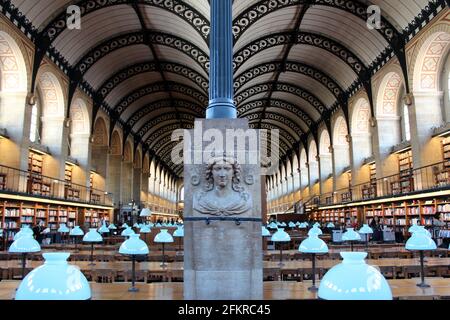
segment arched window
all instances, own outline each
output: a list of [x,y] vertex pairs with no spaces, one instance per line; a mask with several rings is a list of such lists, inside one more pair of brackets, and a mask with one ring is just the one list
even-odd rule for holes
[[402,124],[402,140],[405,141],[410,141],[411,139],[410,126],[410,122],[408,106],[405,104],[403,105]]
[[39,101],[39,99],[38,98],[36,104],[32,106],[31,118],[30,127],[30,133],[29,137],[31,142],[34,143],[40,143],[41,137],[41,127],[42,129],[41,122],[41,109]]

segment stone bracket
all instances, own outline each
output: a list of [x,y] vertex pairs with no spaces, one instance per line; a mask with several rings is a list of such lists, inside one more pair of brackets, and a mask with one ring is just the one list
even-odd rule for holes
[[205,221],[206,225],[210,225],[211,221],[234,221],[238,227],[242,222],[261,222],[262,224],[262,218],[248,218],[228,217],[184,217],[183,221]]

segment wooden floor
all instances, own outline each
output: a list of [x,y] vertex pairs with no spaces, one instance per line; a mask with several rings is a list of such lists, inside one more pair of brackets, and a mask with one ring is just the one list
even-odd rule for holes
[[[92,300],[183,300],[183,283],[156,283],[148,284],[138,283],[139,292],[132,293],[127,291],[131,283],[114,283],[110,284],[90,283],[92,294]],[[427,278],[426,282],[432,286],[426,289],[422,289],[416,286],[420,279],[415,279],[389,280],[394,299],[450,299],[450,279],[438,278]],[[264,300],[312,300],[317,299],[317,294],[306,290],[312,283],[307,281],[304,282],[264,282]],[[0,281],[0,300],[10,300],[14,299],[16,290],[21,282],[18,281]]]

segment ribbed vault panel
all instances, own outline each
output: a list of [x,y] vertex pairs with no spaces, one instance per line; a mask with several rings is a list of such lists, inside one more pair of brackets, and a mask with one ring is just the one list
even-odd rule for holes
[[193,8],[197,10],[197,11],[208,19],[210,18],[210,6],[208,0],[184,0],[185,3],[189,5]]
[[245,100],[239,103],[238,106],[240,106],[249,102],[250,101],[259,100],[263,98],[267,98],[268,93],[267,92],[263,92],[261,93],[252,95]]
[[[254,5],[261,1],[262,0],[235,0],[233,4],[233,14],[234,18],[238,16],[244,11]],[[193,1],[195,0],[191,0]]]
[[55,40],[54,45],[57,50],[72,64],[77,61],[83,54],[87,52],[93,47],[107,39],[121,33],[126,33],[140,30],[141,26],[133,9],[127,5],[117,5],[119,6],[108,7],[91,13],[82,18],[82,26],[81,30],[71,30],[67,29]]
[[172,61],[189,67],[196,71],[204,77],[208,78],[208,75],[204,69],[196,61],[186,54],[183,53],[178,50],[166,46],[154,45],[155,49],[159,57],[160,57],[166,61]]
[[85,79],[96,89],[117,72],[121,70],[128,65],[132,65],[147,61],[152,61],[153,57],[151,51],[147,45],[136,45],[119,49],[109,54],[91,67],[85,75]]
[[366,22],[359,19],[353,15],[342,10],[323,6],[315,6],[308,10],[302,22],[301,31],[308,31],[314,33],[322,34],[343,44],[352,51],[367,65],[368,65],[378,56],[380,52],[384,50],[388,44],[376,30],[368,30]]
[[268,107],[267,109],[266,107],[266,112],[279,114],[284,116],[285,118],[289,119],[293,122],[297,124],[304,132],[308,132],[309,129],[307,125],[304,121],[300,119],[295,115],[291,113],[288,111],[278,108],[272,107]]
[[281,9],[267,15],[264,19],[260,19],[249,27],[238,40],[235,45],[235,49],[239,50],[246,45],[259,38],[275,33],[286,31],[290,31],[294,29],[297,15],[300,6],[293,6]]
[[276,91],[273,94],[273,98],[276,99],[284,100],[296,106],[298,106],[298,109],[302,111],[307,114],[315,121],[319,120],[320,116],[319,112],[311,105],[308,102],[294,94]]
[[336,99],[334,95],[323,85],[319,82],[311,78],[304,75],[291,72],[281,73],[279,81],[284,82],[290,83],[294,85],[299,86],[307,90],[316,96],[320,100],[324,103],[325,106],[330,107],[334,103]]
[[[159,116],[163,114],[165,114],[176,113],[175,108],[171,107],[166,107],[168,108],[162,108],[154,112],[152,112],[141,118],[136,124],[135,128],[137,129],[143,127],[146,123]],[[179,114],[184,113],[189,114],[195,116],[196,116],[194,111],[185,109],[179,108],[177,110]]]
[[199,86],[193,81],[187,78],[177,74],[173,73],[166,72],[165,75],[166,79],[169,81],[177,82],[191,87],[194,88],[200,92],[207,96],[209,94],[208,93],[204,91],[204,89]]
[[188,23],[184,20],[170,12],[156,7],[144,6],[139,6],[143,9],[144,13],[144,18],[147,29],[151,30],[155,30],[163,32],[172,34],[184,39],[189,39],[190,42],[194,44],[205,52],[209,52],[209,48],[207,44],[198,32]]
[[307,45],[297,45],[293,47],[288,59],[290,60],[302,62],[310,65],[320,70],[324,70],[326,72],[332,77],[337,80],[338,84],[345,89],[349,87],[357,78],[357,76],[353,71],[350,66],[336,56],[323,49]]
[[132,92],[136,89],[141,87],[146,84],[149,84],[162,81],[160,73],[156,72],[148,72],[150,73],[145,73],[134,76],[121,83],[112,90],[105,99],[106,102],[111,105],[114,105],[123,98]]
[[[53,16],[52,15],[64,10],[71,1],[69,0],[11,0],[12,4],[20,9],[20,10],[30,21],[36,28],[44,27],[49,19]],[[47,9],[51,8],[51,10]]]
[[151,134],[161,128],[167,126],[171,124],[177,124],[181,123],[177,120],[175,119],[173,120],[167,120],[163,122],[161,122],[154,126],[148,131],[144,134],[143,139],[143,141],[147,141]]
[[253,78],[249,81],[243,86],[242,86],[236,94],[238,94],[253,86],[261,83],[265,83],[270,81],[274,79],[275,74],[273,73],[267,73],[269,74],[264,74]]
[[238,74],[255,66],[262,63],[269,62],[276,60],[281,60],[283,57],[283,50],[285,47],[284,45],[282,46],[275,46],[261,51],[257,54],[253,56],[249,59],[243,64],[242,64],[238,70],[235,70],[235,74]]
[[[187,100],[194,103],[201,105],[202,105],[202,102],[190,96],[185,95],[181,93],[175,92],[173,92],[172,95],[174,99],[182,99]],[[204,105],[205,109],[206,109],[207,105]]]
[[158,92],[151,95],[144,96],[133,103],[124,111],[122,115],[122,119],[126,121],[127,120],[137,111],[142,108],[146,107],[146,106],[151,104],[156,101],[162,100],[169,99],[169,94],[165,92]]

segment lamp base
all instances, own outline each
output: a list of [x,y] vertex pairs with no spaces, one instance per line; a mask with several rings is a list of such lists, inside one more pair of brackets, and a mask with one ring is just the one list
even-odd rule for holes
[[430,288],[431,286],[425,283],[420,283],[416,285],[419,287],[422,288]]
[[314,292],[318,292],[319,289],[315,286],[311,286],[313,287],[309,287],[308,290],[309,291]]
[[128,292],[139,292],[139,289],[135,287],[132,287],[128,289]]

